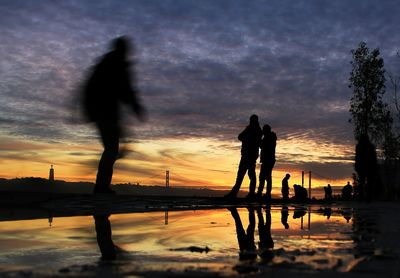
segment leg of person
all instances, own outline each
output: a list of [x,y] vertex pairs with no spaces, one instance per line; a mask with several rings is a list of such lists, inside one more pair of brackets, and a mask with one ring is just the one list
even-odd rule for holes
[[238,169],[237,176],[235,184],[229,193],[225,195],[225,197],[230,198],[236,198],[237,195],[239,191],[243,180],[245,175],[248,168],[248,164],[245,158],[241,157],[241,158]]
[[119,141],[119,129],[117,124],[106,122],[97,123],[97,124],[104,147],[104,150],[99,163],[98,170],[94,192],[97,193],[114,193],[109,187],[111,183],[113,172],[113,167],[118,155]]
[[266,172],[266,181],[267,185],[266,196],[266,200],[269,201],[270,201],[271,197],[272,185],[272,170],[274,166],[275,162],[276,161],[271,161],[267,163]]
[[257,192],[257,197],[261,198],[262,197],[262,193],[264,189],[266,174],[266,167],[265,163],[262,163],[261,165],[259,177],[259,186]]
[[249,161],[248,166],[248,176],[250,180],[249,191],[248,197],[253,197],[255,196],[256,180],[256,174],[255,170],[256,166],[256,162],[255,160],[253,161]]

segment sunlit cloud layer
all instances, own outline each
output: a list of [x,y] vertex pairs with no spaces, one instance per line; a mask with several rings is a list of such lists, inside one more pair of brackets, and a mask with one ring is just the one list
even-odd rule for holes
[[[0,30],[2,37],[0,44],[0,136],[5,140],[15,141],[19,147],[3,142],[0,157],[1,161],[9,166],[0,175],[10,177],[19,161],[42,163],[37,167],[53,163],[68,168],[65,178],[93,178],[101,148],[95,130],[81,121],[77,104],[79,89],[90,67],[107,49],[109,41],[117,36],[126,34],[135,41],[136,78],[142,101],[148,110],[149,120],[142,125],[131,116],[125,122],[132,132],[129,137],[135,140],[131,148],[135,151],[117,164],[115,180],[120,182],[137,180],[151,182],[150,177],[173,167],[181,174],[179,184],[230,185],[226,182],[234,179],[239,156],[239,146],[236,136],[246,125],[251,114],[259,114],[261,124],[269,123],[278,135],[277,170],[284,172],[291,170],[313,170],[330,179],[346,179],[351,175],[354,144],[348,110],[351,91],[347,88],[351,56],[350,51],[361,41],[366,41],[371,48],[380,47],[388,71],[399,71],[400,62],[394,57],[400,46],[398,32],[400,7],[396,1],[145,1],[15,1],[0,2]],[[219,157],[217,167],[207,167],[207,159]],[[181,150],[175,140],[194,145]],[[31,153],[32,145],[37,146],[37,152]],[[95,144],[95,150],[87,149]]]

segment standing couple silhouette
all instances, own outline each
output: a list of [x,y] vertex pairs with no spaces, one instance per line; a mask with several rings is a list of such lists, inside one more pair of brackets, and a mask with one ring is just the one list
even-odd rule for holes
[[[248,126],[239,134],[238,139],[242,142],[241,151],[241,158],[238,169],[236,181],[233,187],[229,193],[225,195],[226,198],[235,199],[239,191],[246,172],[250,180],[249,191],[248,195],[245,197],[249,200],[261,200],[263,197],[263,192],[266,181],[266,193],[264,199],[265,201],[269,202],[271,198],[272,182],[272,170],[275,164],[275,152],[277,136],[271,129],[270,125],[265,124],[261,130],[257,115],[252,115]],[[256,162],[260,154],[260,158],[261,166],[259,176],[259,186],[256,194],[256,186],[257,182],[256,177]]]

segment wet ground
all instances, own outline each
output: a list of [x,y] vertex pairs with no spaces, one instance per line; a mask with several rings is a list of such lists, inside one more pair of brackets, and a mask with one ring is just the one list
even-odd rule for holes
[[381,274],[390,277],[399,277],[399,246],[397,239],[400,229],[400,219],[396,210],[400,205],[384,203],[371,205],[300,205],[248,206],[193,210],[140,212],[108,215],[102,211],[91,216],[53,217],[32,220],[2,221],[0,225],[0,276],[11,277],[64,276],[69,277],[114,277],[208,277],[241,276],[250,277],[284,275],[291,277],[325,276],[374,277]]

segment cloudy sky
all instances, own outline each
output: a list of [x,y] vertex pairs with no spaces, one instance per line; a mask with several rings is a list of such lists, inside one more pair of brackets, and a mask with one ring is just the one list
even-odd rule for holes
[[397,1],[188,1],[103,1],[41,1],[1,0],[0,5],[0,56],[0,177],[47,176],[49,165],[54,163],[57,177],[68,180],[94,180],[101,147],[95,129],[79,120],[76,102],[79,89],[90,67],[108,48],[109,41],[120,35],[128,35],[136,43],[134,56],[137,86],[149,116],[147,122],[141,124],[133,117],[127,117],[125,122],[130,131],[130,140],[126,145],[131,151],[127,157],[117,163],[113,182],[137,182],[149,184],[161,183],[166,169],[171,171],[172,182],[177,185],[226,186],[233,184],[240,155],[240,145],[236,138],[239,132],[247,125],[249,116],[254,113],[259,115],[261,124],[269,123],[278,136],[277,161],[274,177],[278,186],[286,171],[293,173],[293,182],[299,182],[300,171],[313,171],[317,183],[331,182],[341,184],[350,178],[353,168],[352,164],[354,144],[348,109],[351,92],[348,86],[351,56],[350,50],[356,48],[360,41],[365,41],[370,48],[380,48],[387,72],[400,72],[400,64],[396,54],[400,47],[400,6]]

